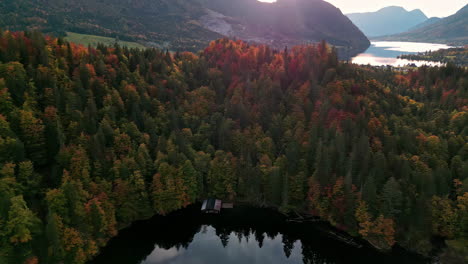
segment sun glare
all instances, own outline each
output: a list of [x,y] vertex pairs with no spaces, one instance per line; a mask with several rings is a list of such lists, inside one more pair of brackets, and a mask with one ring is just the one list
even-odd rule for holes
[[261,2],[272,3],[278,1],[276,0],[256,0]]

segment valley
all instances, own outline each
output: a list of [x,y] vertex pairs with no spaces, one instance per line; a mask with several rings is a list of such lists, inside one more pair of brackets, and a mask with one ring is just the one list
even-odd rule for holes
[[451,264],[468,263],[468,104],[467,31],[468,5],[460,0],[428,1],[312,0],[17,0],[0,2],[0,264],[120,264],[278,263],[311,264],[424,263]]

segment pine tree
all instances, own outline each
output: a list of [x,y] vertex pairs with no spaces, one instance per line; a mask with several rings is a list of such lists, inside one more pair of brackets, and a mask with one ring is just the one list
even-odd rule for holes
[[0,79],[4,79],[6,86],[11,94],[14,103],[18,106],[22,105],[24,101],[24,94],[27,89],[28,85],[26,72],[23,65],[16,61],[15,62],[11,62],[4,64],[0,64]]
[[14,244],[26,243],[32,240],[34,226],[37,225],[39,221],[32,211],[28,208],[22,196],[16,196],[11,199],[11,206],[8,215],[8,219],[6,223],[6,233],[9,238],[9,241]]
[[362,193],[362,197],[365,202],[369,205],[369,210],[372,212],[376,212],[377,208],[378,201],[377,196],[377,189],[375,184],[373,175],[372,174],[368,176],[366,181],[363,186]]
[[21,110],[19,112],[19,124],[21,131],[21,138],[25,145],[26,150],[27,154],[34,163],[38,165],[44,165],[47,160],[46,157],[45,139],[44,130],[44,126],[42,120],[35,117],[33,112],[29,111]]
[[208,176],[208,183],[210,190],[210,195],[224,199],[233,200],[236,194],[236,177],[234,169],[236,162],[234,158],[231,153],[226,153],[223,151],[216,151],[215,158],[211,161],[210,170]]
[[138,218],[145,218],[150,216],[151,211],[149,202],[150,202],[147,190],[146,189],[146,185],[142,175],[141,175],[140,171],[135,171],[130,177],[130,184],[131,192],[130,194],[133,205],[136,210]]
[[193,166],[190,160],[186,160],[183,165],[181,169],[178,170],[181,174],[179,177],[183,179],[185,188],[187,189],[187,195],[188,199],[187,204],[193,202],[197,199],[199,194],[197,182],[198,177],[198,173]]
[[329,166],[328,149],[326,146],[323,146],[322,142],[319,142],[316,153],[315,170],[315,171],[312,177],[317,180],[320,184],[322,186],[327,186],[330,182],[330,170]]
[[46,235],[48,243],[48,262],[55,263],[63,259],[65,253],[63,245],[62,235],[64,231],[64,226],[60,217],[56,214],[52,212],[49,212],[47,220],[46,231]]
[[383,207],[383,211],[386,217],[393,217],[398,216],[401,212],[401,208],[403,200],[403,197],[399,183],[392,176],[387,182],[384,186],[382,191]]
[[11,95],[7,87],[6,86],[5,81],[4,79],[0,79],[0,115],[7,116],[11,114],[15,107],[12,100]]

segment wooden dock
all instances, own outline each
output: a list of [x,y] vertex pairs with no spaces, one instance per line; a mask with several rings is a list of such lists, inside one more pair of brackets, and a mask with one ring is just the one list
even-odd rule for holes
[[230,209],[234,208],[234,204],[232,203],[222,203],[222,208],[225,209]]

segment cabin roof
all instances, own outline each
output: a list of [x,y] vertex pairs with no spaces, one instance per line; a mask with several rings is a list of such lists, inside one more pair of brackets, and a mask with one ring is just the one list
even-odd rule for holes
[[217,199],[212,198],[208,198],[210,199],[207,199],[203,202],[201,210],[203,211],[208,210],[213,210],[220,211],[222,206],[222,201]]

